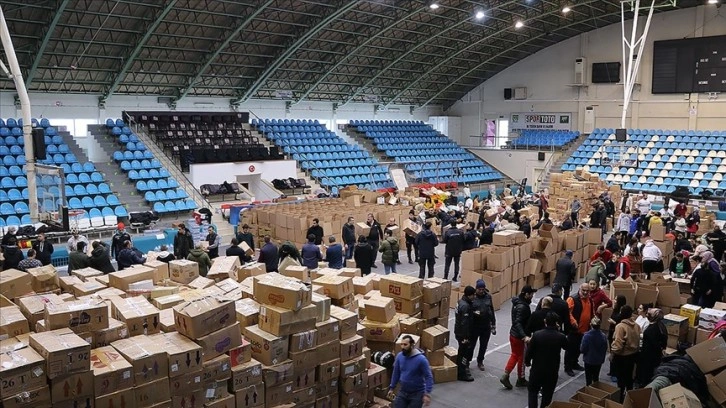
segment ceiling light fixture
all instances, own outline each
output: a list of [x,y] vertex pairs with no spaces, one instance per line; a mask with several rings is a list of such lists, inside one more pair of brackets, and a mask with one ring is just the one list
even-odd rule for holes
[[480,20],[484,18],[485,17],[485,13],[482,11],[477,11],[475,15],[476,19]]
[[566,7],[563,7],[562,11],[563,13],[567,13],[571,11],[571,8],[568,6],[564,6]]
[[718,4],[718,0],[708,0],[708,2],[706,3],[711,4]]
[[431,3],[429,7],[431,8],[429,9],[435,10],[439,8],[440,7],[437,3],[433,2],[435,3]]
[[520,20],[519,20],[515,22],[515,28],[517,28],[518,29],[523,27],[524,25],[524,23]]

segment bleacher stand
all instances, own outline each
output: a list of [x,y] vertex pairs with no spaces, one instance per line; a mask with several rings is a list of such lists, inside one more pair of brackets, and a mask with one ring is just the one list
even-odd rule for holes
[[511,142],[511,146],[515,148],[555,148],[560,149],[566,146],[580,136],[580,131],[566,131],[544,130],[525,130],[520,133],[520,136]]
[[655,193],[669,193],[678,187],[687,187],[692,195],[701,195],[705,190],[709,190],[717,197],[724,197],[726,189],[726,131],[701,131],[638,129],[627,129],[627,145],[631,153],[638,154],[637,167],[615,167],[602,164],[601,159],[615,153],[619,150],[615,143],[615,129],[598,128],[593,131],[583,143],[562,166],[562,171],[573,171],[579,168],[598,175],[611,183],[620,183],[625,190]]
[[[474,155],[421,121],[366,121],[350,120],[349,125],[370,139],[379,151],[384,151],[385,155],[400,163],[406,163],[405,168],[414,178],[423,182],[438,183],[442,182],[471,183],[480,183],[489,182],[501,179],[502,175]],[[452,160],[449,162],[431,163],[432,159]]]
[[[80,163],[47,118],[39,120],[32,119],[33,127],[43,127],[45,132],[46,158],[37,163],[62,167],[65,178],[65,195],[67,203],[61,202],[59,187],[60,181],[57,176],[45,175],[37,176],[39,208],[41,212],[56,211],[60,205],[67,205],[72,210],[85,210],[77,219],[79,228],[87,229],[93,227],[117,226],[118,217],[125,217],[127,213],[117,196],[113,193],[102,175],[91,162]],[[0,119],[0,156],[2,160],[0,167],[0,228],[8,226],[22,226],[31,224],[29,205],[29,197],[28,184],[24,166],[26,162],[21,119],[10,118],[6,120]]]
[[284,153],[291,155],[293,159],[300,163],[302,169],[319,182],[321,186],[330,188],[332,193],[336,194],[339,189],[346,186],[355,185],[360,188],[371,189],[389,188],[393,186],[387,166],[383,166],[365,150],[358,146],[349,144],[316,120],[282,119],[267,119],[261,120],[253,119],[251,125],[264,134],[266,138],[282,148]]
[[142,194],[152,207],[154,211],[160,214],[185,212],[196,209],[196,203],[188,197],[187,193],[179,187],[178,183],[161,164],[124,122],[120,119],[108,119],[105,124],[111,134],[115,137],[119,146],[120,150],[114,152],[113,159],[127,175],[130,181],[136,184],[137,191]]

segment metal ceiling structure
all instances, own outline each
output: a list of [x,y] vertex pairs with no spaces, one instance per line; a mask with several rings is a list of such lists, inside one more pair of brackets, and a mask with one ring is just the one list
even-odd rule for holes
[[[439,104],[448,107],[493,75],[534,53],[563,40],[621,21],[619,0],[440,0],[436,9],[426,0],[25,0],[9,1],[0,0],[30,92],[99,94],[101,103],[114,94],[166,96],[175,101],[188,96],[228,97],[233,105],[252,99],[291,98],[292,104],[303,101],[358,102],[420,106]],[[670,0],[660,5],[658,12],[703,5],[702,0]],[[0,90],[14,90],[12,80],[0,80]],[[515,21],[523,21],[523,27],[515,28]],[[484,18],[476,18],[476,12],[483,12]],[[564,5],[572,9],[564,14]]]

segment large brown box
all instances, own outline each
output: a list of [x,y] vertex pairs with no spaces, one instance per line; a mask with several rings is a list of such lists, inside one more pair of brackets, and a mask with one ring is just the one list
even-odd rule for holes
[[139,267],[129,268],[108,274],[110,286],[126,291],[128,291],[131,284],[142,281],[149,280],[153,282],[154,278],[154,269],[142,266],[137,266]]
[[340,339],[340,322],[336,319],[330,318],[324,321],[316,323],[317,337],[319,344],[326,343],[331,341]]
[[169,374],[169,358],[163,346],[163,342],[156,341],[147,336],[142,335],[115,341],[110,345],[119,352],[132,366],[134,381],[134,385],[139,386],[145,383],[167,378]]
[[202,348],[203,356],[204,361],[208,361],[218,356],[227,352],[232,349],[241,345],[242,341],[240,327],[238,322],[234,322],[234,324],[223,328],[204,336],[198,338],[196,341]]
[[94,392],[95,396],[108,394],[125,389],[133,387],[134,381],[132,365],[114,348],[110,346],[103,347],[91,350],[91,368],[93,372],[94,382]]
[[9,270],[0,271],[0,294],[10,299],[13,299],[20,296],[31,293],[33,292],[32,283],[32,276],[25,272],[14,269],[7,269]]
[[277,336],[285,336],[296,332],[314,329],[318,310],[315,305],[308,305],[296,311],[274,306],[266,305],[261,305],[260,309],[258,325],[262,330]]
[[255,326],[251,326],[242,329],[243,336],[251,343],[252,358],[266,365],[275,365],[287,359],[288,355],[288,336],[275,336]]
[[364,319],[361,323],[365,328],[365,338],[370,341],[391,342],[395,341],[401,333],[399,322],[397,317],[394,316],[390,321],[386,322],[373,321],[368,318]]
[[395,304],[392,298],[375,297],[365,300],[365,312],[366,318],[372,321],[386,323],[392,320],[396,313],[396,309]]
[[13,338],[8,339],[0,340],[0,371],[0,382],[3,386],[3,395],[11,395],[23,391],[44,386],[46,383],[45,368],[45,359],[33,349]]
[[46,375],[51,379],[63,375],[86,371],[90,371],[90,345],[84,340],[67,328],[39,333],[30,334],[30,346],[38,352],[46,361]]
[[264,406],[265,402],[265,386],[261,383],[253,384],[235,391],[235,403],[237,408],[251,408]]
[[424,280],[409,276],[396,274],[381,276],[379,284],[381,295],[387,297],[401,298],[410,300],[422,296],[423,292],[423,281]]
[[298,310],[311,303],[311,289],[301,282],[296,280],[284,277],[278,274],[271,273],[254,277],[253,289],[256,300],[263,304],[267,304],[293,310]]
[[354,294],[354,288],[352,278],[339,275],[324,275],[314,280],[312,284],[318,285],[323,287],[323,293],[333,299],[343,299],[347,296]]
[[423,330],[421,341],[421,346],[428,350],[437,350],[442,348],[448,345],[449,339],[449,330],[442,326],[437,325]]
[[192,339],[196,339],[228,326],[235,323],[236,312],[235,303],[229,300],[211,296],[205,296],[178,305],[173,307],[177,331]]
[[30,329],[28,321],[21,311],[17,306],[8,306],[4,307],[0,307],[0,338],[13,337],[23,334],[28,333]]
[[51,292],[60,289],[59,282],[59,277],[55,267],[52,265],[47,265],[41,267],[28,269],[28,272],[32,278],[31,284],[33,289],[36,293]]
[[252,299],[241,299],[235,301],[235,307],[237,320],[242,325],[240,326],[245,327],[258,324],[260,304]]
[[340,339],[346,339],[350,337],[355,335],[357,330],[358,316],[357,314],[341,308],[336,306],[331,306],[331,317],[339,321]]
[[212,265],[209,269],[207,277],[211,279],[218,279],[222,280],[234,276],[237,270],[237,268],[241,266],[240,260],[238,256],[220,256],[212,260]]
[[129,335],[132,336],[143,334],[154,334],[160,332],[159,314],[159,310],[150,303],[142,296],[138,296],[131,298],[123,298],[115,297],[111,299],[114,318],[126,323]]
[[365,340],[362,336],[356,335],[352,337],[344,340],[341,340],[340,345],[340,357],[341,361],[346,361],[357,357],[362,355],[365,342]]
[[64,328],[69,328],[77,333],[90,332],[107,328],[109,324],[109,311],[108,306],[104,301],[88,299],[58,303],[47,303],[44,314],[45,326],[47,330],[52,330]]
[[169,263],[169,274],[172,281],[183,284],[189,283],[199,276],[199,267],[197,263],[192,261],[182,259],[180,260],[174,260]]
[[156,404],[162,403],[170,399],[170,386],[168,378],[162,378],[157,380],[140,384],[134,388],[135,399],[137,408],[145,408],[154,406]]
[[232,368],[230,386],[230,391],[236,392],[237,391],[256,384],[260,384],[262,387],[262,366],[259,361],[252,359],[251,361]]
[[55,407],[65,403],[69,406],[75,401],[81,401],[88,396],[93,402],[94,390],[94,380],[92,370],[54,378],[50,382],[50,387],[51,399]]
[[175,332],[154,335],[150,337],[155,341],[158,341],[164,348],[168,356],[169,370],[169,377],[173,378],[196,372],[202,370],[202,348],[191,340],[180,334]]

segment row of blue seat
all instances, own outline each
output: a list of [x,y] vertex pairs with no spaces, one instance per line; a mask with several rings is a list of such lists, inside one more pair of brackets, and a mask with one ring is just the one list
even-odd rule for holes
[[371,159],[360,159],[356,160],[339,160],[321,161],[301,160],[301,166],[304,170],[311,169],[323,169],[342,168],[346,168],[353,169],[357,167],[366,166],[366,167],[373,166],[375,162]]
[[160,213],[187,212],[196,209],[196,203],[192,200],[176,200],[178,201],[155,202],[152,207],[155,212]]
[[288,146],[292,147],[301,146],[325,146],[348,145],[345,141],[336,137],[336,138],[309,139],[279,139],[275,141],[278,146]]
[[435,156],[445,156],[458,154],[462,154],[462,149],[458,148],[432,148],[430,149],[404,150],[385,150],[387,156],[396,158],[399,157],[408,157],[423,158],[428,155]]
[[378,125],[374,126],[366,125],[361,125],[356,127],[359,132],[372,133],[403,132],[409,133],[418,132],[424,132],[428,133],[432,132],[436,133],[429,126],[425,125],[420,125],[386,126],[382,126]]
[[423,121],[405,120],[349,120],[349,126],[374,125],[402,126],[411,125],[421,125],[425,123]]
[[[23,131],[22,127],[16,127],[12,128],[6,127],[0,127],[0,137],[5,138],[12,138],[15,140],[15,144],[25,140],[23,138]],[[58,134],[56,128],[50,127],[45,129],[45,134],[48,136],[55,136]]]
[[[345,145],[323,146],[309,146],[285,146],[283,149],[285,153],[292,154],[298,153],[299,154],[319,154],[320,159],[325,159],[342,158],[343,153],[349,153],[347,158],[365,158],[370,156],[369,152],[361,150],[358,146]],[[319,159],[311,159],[315,161]],[[337,153],[338,157],[335,157]]]
[[268,119],[260,120],[253,118],[251,122],[252,126],[257,126],[261,124],[270,125],[319,125],[319,121],[315,119],[316,120],[300,119]]
[[305,126],[294,126],[272,125],[263,125],[265,124],[256,126],[262,132],[288,133],[305,132],[326,132],[325,127],[321,125]]
[[345,176],[351,176],[360,175],[365,177],[371,174],[388,174],[388,169],[383,166],[372,166],[370,167],[361,167],[353,168],[355,167],[333,168],[323,169],[313,168],[311,173],[314,178]]
[[[270,135],[267,137],[271,140],[284,139],[294,139],[298,138],[313,139],[336,137],[335,133],[326,131],[304,132],[276,132],[266,132]],[[259,128],[260,131],[263,131],[262,128]],[[321,128],[325,128],[321,126]]]
[[389,132],[371,131],[365,132],[365,138],[369,139],[386,138],[404,138],[417,139],[433,137],[441,137],[436,131],[432,130],[425,130],[421,131],[412,131],[408,132],[400,131],[396,132],[388,131]]
[[32,224],[31,219],[29,214],[25,214],[20,218],[15,215],[7,216],[9,217],[4,217],[0,216],[0,228],[8,226],[15,226],[28,225]]
[[168,173],[168,171],[164,168],[163,168],[158,160],[152,159],[151,161],[147,160],[141,160],[143,161],[135,160],[130,161],[124,160],[118,163],[122,170],[126,171],[135,170],[145,170],[149,171],[154,170],[161,172]]
[[138,180],[153,179],[165,179],[170,177],[169,172],[163,169],[164,173],[162,173],[155,169],[150,170],[132,170],[128,171],[128,176],[130,180],[134,181]]
[[184,199],[188,198],[188,194],[184,190],[180,189],[176,190],[171,189],[166,191],[161,190],[153,191],[146,191],[144,197],[149,202],[162,201],[171,200]]
[[150,180],[146,181],[140,180],[136,182],[136,186],[137,190],[141,192],[148,191],[155,191],[160,190],[175,189],[179,188],[178,182],[173,178],[167,178],[169,179]]
[[[666,136],[671,135],[687,136],[691,137],[695,136],[699,137],[706,136],[726,136],[726,130],[703,131],[699,130],[673,130],[651,129],[627,129],[626,132],[629,135],[649,135],[653,136],[658,135],[662,135]],[[605,134],[610,135],[615,133],[615,129],[611,128],[595,128],[591,134]]]
[[[0,126],[12,128],[17,127],[22,127],[24,122],[23,123],[23,118],[18,118],[17,120],[14,118],[9,118],[6,120],[0,118]],[[39,121],[37,118],[31,118],[31,126],[36,127],[41,126],[39,127],[47,128],[51,126],[49,119],[45,118],[41,118]]]
[[376,185],[375,189],[392,187],[393,185],[392,181],[384,175],[379,175],[373,176],[374,180],[370,181],[370,176],[367,178],[361,175],[350,177],[351,176],[330,177],[325,177],[318,180],[323,187],[330,187],[334,186],[341,187],[353,185],[362,185],[366,183],[369,185]]
[[450,162],[424,163],[417,163],[409,164],[405,165],[406,170],[410,171],[443,168],[453,168],[457,167],[462,168],[478,168],[482,166],[482,162],[475,160],[455,160]]
[[[50,155],[46,156],[46,160],[38,161],[43,164],[53,164],[57,165],[77,163],[76,156],[70,153],[65,155],[61,154]],[[2,164],[7,167],[18,165],[18,166],[22,166],[26,164],[26,160],[23,152],[22,154],[16,155],[11,154],[2,156]]]
[[0,215],[26,214],[29,214],[29,208],[27,202],[20,201],[14,204],[16,205],[11,204],[7,202],[3,202],[0,206]]
[[120,203],[117,198],[113,195],[109,195],[105,200],[103,196],[96,196],[93,200],[90,196],[85,196],[81,198],[77,197],[70,197],[68,200],[69,208],[74,209],[82,209],[101,208],[105,206],[120,205]]

